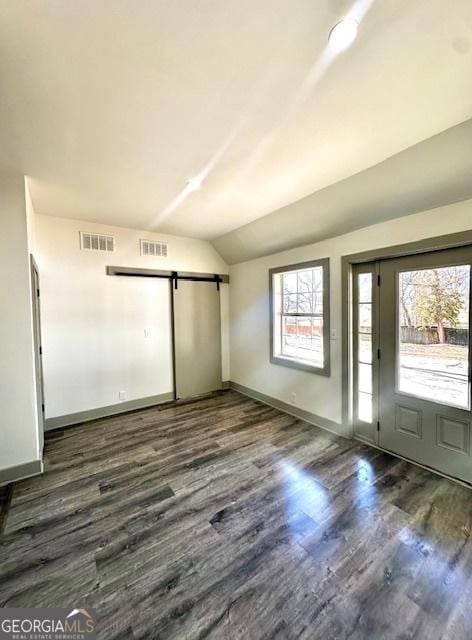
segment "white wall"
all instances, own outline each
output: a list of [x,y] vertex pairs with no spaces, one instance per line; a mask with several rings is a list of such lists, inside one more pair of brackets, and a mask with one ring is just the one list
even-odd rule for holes
[[[342,353],[341,336],[342,326],[341,257],[345,255],[465,230],[472,229],[472,199],[462,202],[375,225],[328,240],[235,265],[230,268],[231,287],[230,308],[230,338],[231,380],[245,386],[290,404],[292,391],[296,393],[298,407],[322,417],[340,423],[342,418]],[[331,328],[336,332],[336,340],[331,342],[332,370],[328,378],[270,363],[268,268],[326,257],[330,257],[331,291]]]
[[0,329],[0,405],[1,409],[0,426],[0,470],[40,460],[35,388],[33,350],[32,307],[24,176],[6,171],[0,171]]
[[[169,320],[169,284],[164,280],[107,276],[104,269],[107,265],[228,274],[228,267],[210,244],[204,241],[152,233],[36,214],[34,222],[35,256],[40,272],[46,413],[47,418],[55,417],[120,403],[119,392],[126,391],[125,401],[139,399],[172,392],[171,350]],[[79,231],[103,232],[115,236],[115,253],[80,250]],[[229,380],[228,285],[222,285],[223,379]],[[167,258],[140,256],[139,238],[163,240],[169,243]]]

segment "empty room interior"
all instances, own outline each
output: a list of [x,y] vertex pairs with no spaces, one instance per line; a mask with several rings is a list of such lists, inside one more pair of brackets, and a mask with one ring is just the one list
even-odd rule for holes
[[0,637],[15,639],[211,640],[472,640],[472,2],[461,0],[0,0]]

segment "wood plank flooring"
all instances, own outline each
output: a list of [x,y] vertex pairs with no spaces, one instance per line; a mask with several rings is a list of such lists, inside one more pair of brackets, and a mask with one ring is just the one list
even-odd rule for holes
[[470,640],[472,636],[472,491],[369,447],[342,439],[232,391],[193,402],[165,405],[49,433],[46,439],[46,470],[43,476],[16,483],[0,543],[0,606],[91,606],[97,609],[100,639],[277,639]]
[[6,521],[6,517],[9,510],[12,494],[12,484],[8,484],[0,487],[0,534],[3,532]]

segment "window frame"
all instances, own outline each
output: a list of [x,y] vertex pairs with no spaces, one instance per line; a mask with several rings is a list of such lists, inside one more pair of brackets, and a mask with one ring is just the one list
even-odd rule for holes
[[[330,262],[329,257],[305,262],[277,267],[269,269],[269,296],[270,318],[270,363],[304,371],[327,377],[331,376],[330,329]],[[300,360],[279,354],[275,353],[274,348],[274,323],[276,311],[274,300],[274,277],[281,274],[313,268],[322,267],[323,297],[323,310],[322,314],[323,324],[323,357],[324,363],[322,368],[306,361]],[[287,314],[296,316],[298,314]],[[310,313],[308,317],[313,317]]]

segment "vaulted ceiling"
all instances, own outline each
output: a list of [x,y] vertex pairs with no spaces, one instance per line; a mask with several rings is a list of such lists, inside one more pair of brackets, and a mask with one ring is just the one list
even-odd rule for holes
[[[376,164],[413,145],[472,117],[472,3],[468,0],[436,0],[138,0],[40,0],[2,2],[0,9],[0,161],[28,174],[36,212],[197,237],[215,239]],[[331,26],[347,15],[360,22],[358,38],[349,50],[335,57],[326,45]],[[192,191],[185,183],[196,176],[203,182],[200,190]],[[321,209],[318,213],[321,226],[331,214]],[[375,222],[375,209],[364,223]]]

